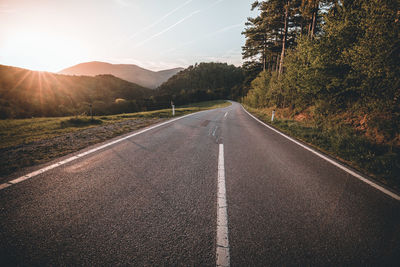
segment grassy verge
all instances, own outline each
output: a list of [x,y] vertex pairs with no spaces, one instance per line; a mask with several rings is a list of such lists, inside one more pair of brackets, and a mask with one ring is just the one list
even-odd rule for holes
[[255,109],[246,106],[247,110],[263,121],[271,125],[285,133],[298,139],[312,146],[325,153],[330,155],[360,171],[372,177],[378,181],[391,187],[400,192],[400,148],[383,144],[379,144],[367,138],[354,129],[343,124],[338,123],[334,127],[331,123],[322,125],[311,120],[297,121],[292,118],[286,110],[278,110],[276,119],[271,124],[271,117],[272,109]]
[[[42,118],[22,119],[0,120],[0,149],[50,138],[64,134],[83,130],[89,128],[96,127],[99,125],[105,125],[129,120],[140,119],[157,119],[172,118],[171,109],[163,109],[154,111],[122,114],[103,116],[94,116],[94,120],[91,121],[90,117],[50,117]],[[176,117],[203,110],[217,108],[231,105],[230,103],[225,101],[208,101],[206,102],[196,103],[192,105],[176,108]]]
[[[87,117],[74,117],[40,118],[5,120],[0,120],[0,177],[4,177],[25,167],[47,162],[55,158],[71,153],[89,146],[106,140],[147,126],[167,119],[172,117],[171,109],[165,109],[155,111],[121,114],[105,116],[95,116],[93,120]],[[221,101],[209,101],[176,108],[176,117],[203,110],[223,107],[231,105],[231,102]]]

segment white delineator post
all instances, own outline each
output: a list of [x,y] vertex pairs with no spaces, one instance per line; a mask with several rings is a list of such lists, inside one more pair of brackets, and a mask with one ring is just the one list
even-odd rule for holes
[[275,114],[275,110],[273,110],[272,113],[271,122],[273,122]]
[[226,267],[230,266],[230,257],[228,235],[228,221],[227,206],[226,191],[225,180],[224,157],[224,148],[223,144],[219,144],[218,170],[218,176],[217,205],[217,220],[216,255],[216,266],[222,266]]
[[173,101],[171,101],[172,112],[172,116],[175,116],[175,104],[174,106]]

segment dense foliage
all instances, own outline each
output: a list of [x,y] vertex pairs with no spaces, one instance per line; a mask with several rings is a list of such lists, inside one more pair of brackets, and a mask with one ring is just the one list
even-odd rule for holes
[[287,49],[295,47],[297,43],[297,38],[303,36],[308,36],[311,40],[320,30],[321,13],[326,11],[329,7],[336,5],[336,1],[320,0],[271,0],[267,1],[255,1],[252,6],[252,10],[259,9],[259,15],[254,18],[248,18],[245,29],[242,33],[246,38],[246,42],[243,48],[243,57],[246,61],[243,66],[249,70],[259,69],[259,71],[264,70],[283,72],[283,64]]
[[160,99],[171,100],[178,105],[209,100],[220,99],[237,99],[242,95],[241,86],[244,79],[244,75],[242,69],[225,63],[202,63],[191,66],[172,77],[166,82],[159,87],[158,92],[158,96]]
[[[400,9],[399,0],[286,1],[271,1],[256,2],[253,7],[260,7],[260,15],[250,21],[257,21],[258,28],[265,32],[265,36],[273,36],[263,49],[254,46],[254,36],[249,33],[255,29],[255,24],[249,24],[244,33],[247,39],[243,54],[248,61],[245,66],[266,66],[258,69],[258,74],[249,84],[249,91],[244,100],[247,105],[268,110],[276,109],[281,113],[287,112],[287,119],[307,118],[303,125],[311,127],[318,137],[313,143],[378,175],[392,179],[400,186]],[[315,20],[307,20],[315,26],[295,26],[298,21],[306,21],[300,8],[309,4],[313,7]],[[270,18],[278,18],[279,23],[271,26]],[[281,27],[285,24],[287,14],[288,31]],[[255,51],[253,55],[249,54],[250,49]],[[285,31],[289,39],[284,39]],[[309,141],[309,135],[303,138]],[[283,7],[275,3],[281,2]]]
[[[320,2],[316,28],[321,30],[312,39],[310,34],[302,34],[303,30],[295,34],[296,41],[292,43],[284,59],[282,75],[277,68],[266,68],[251,84],[251,89],[246,98],[246,103],[254,107],[287,107],[300,112],[313,106],[314,115],[323,119],[330,115],[346,112],[354,114],[365,115],[369,129],[374,129],[384,136],[386,142],[397,142],[400,122],[400,37],[399,2],[395,0],[368,0],[330,2]],[[284,16],[282,8],[262,10],[260,20],[264,11],[269,13],[264,17]],[[275,1],[267,1],[256,4],[260,6],[270,5]],[[288,1],[287,4],[294,8],[299,1]],[[265,32],[275,33],[268,28],[264,28]],[[263,54],[259,52],[258,56],[262,58]],[[299,14],[292,18],[299,19]],[[292,29],[301,29],[296,26]],[[254,60],[260,62],[260,58]]]

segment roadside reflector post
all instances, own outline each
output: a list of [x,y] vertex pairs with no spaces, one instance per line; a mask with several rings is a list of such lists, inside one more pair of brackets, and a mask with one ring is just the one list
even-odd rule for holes
[[274,121],[275,111],[274,109],[272,112],[271,122],[273,122]]
[[93,115],[92,108],[92,104],[90,104],[90,111],[91,121],[93,121]]
[[175,104],[174,106],[173,101],[171,101],[172,112],[172,116],[175,116]]

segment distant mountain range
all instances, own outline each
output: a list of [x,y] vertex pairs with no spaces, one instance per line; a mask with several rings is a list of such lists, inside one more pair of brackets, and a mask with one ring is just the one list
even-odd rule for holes
[[184,69],[182,68],[175,68],[156,72],[142,68],[136,65],[130,64],[113,64],[102,62],[95,61],[93,62],[82,63],[65,69],[59,72],[59,74],[74,75],[79,75],[94,76],[102,74],[110,74],[114,76],[122,79],[139,85],[148,88],[154,89],[158,87],[167,80],[174,75]]
[[19,118],[47,116],[60,116],[80,114],[88,110],[89,105],[93,105],[96,114],[113,114],[117,113],[139,111],[141,110],[145,100],[154,94],[154,90],[149,89],[116,77],[108,74],[93,77],[87,76],[74,76],[35,71],[8,66],[0,65],[0,119],[9,118]]

